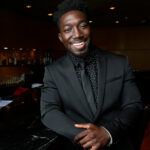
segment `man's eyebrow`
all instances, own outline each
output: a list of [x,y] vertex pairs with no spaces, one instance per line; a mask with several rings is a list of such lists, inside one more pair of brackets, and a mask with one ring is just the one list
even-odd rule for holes
[[63,26],[65,27],[66,26],[70,26],[70,24],[64,24]]
[[[79,21],[79,24],[84,22],[88,23],[87,19],[82,19],[84,20]],[[69,26],[72,25],[68,23],[63,25],[65,28],[65,26]]]
[[88,23],[87,19],[84,19],[80,21],[80,23],[84,22]]

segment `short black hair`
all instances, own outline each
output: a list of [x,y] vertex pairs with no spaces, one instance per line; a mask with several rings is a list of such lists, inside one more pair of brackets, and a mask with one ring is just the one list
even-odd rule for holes
[[57,6],[57,11],[55,12],[54,13],[53,19],[55,23],[56,22],[59,29],[60,20],[61,16],[66,13],[73,10],[77,10],[81,11],[85,14],[87,18],[89,18],[88,9],[88,7],[85,1],[81,0],[65,0]]

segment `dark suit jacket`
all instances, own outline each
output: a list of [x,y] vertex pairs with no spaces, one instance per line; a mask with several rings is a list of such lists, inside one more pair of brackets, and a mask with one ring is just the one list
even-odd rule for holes
[[140,98],[141,98],[138,90],[134,82],[133,74],[127,57],[112,54],[105,51],[102,51],[97,48],[95,48],[97,52],[98,56],[98,106],[96,114],[93,114],[87,101],[80,83],[78,79],[73,65],[71,59],[67,55],[46,67],[45,69],[44,82],[44,86],[42,90],[41,97],[41,114],[42,122],[49,128],[57,133],[66,137],[72,140],[80,132],[84,129],[78,129],[74,127],[74,123],[92,123],[98,126],[103,126],[109,131],[112,136],[114,144],[109,148],[119,150],[133,150],[133,142],[131,133],[137,125],[137,122],[141,113],[143,109]]

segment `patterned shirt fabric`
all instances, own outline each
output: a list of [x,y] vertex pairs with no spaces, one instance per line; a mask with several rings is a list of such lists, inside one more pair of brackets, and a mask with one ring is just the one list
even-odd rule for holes
[[72,61],[76,72],[77,77],[79,80],[81,84],[81,73],[82,67],[81,67],[82,65],[80,64],[84,62],[85,64],[85,70],[90,80],[92,89],[93,91],[94,98],[95,100],[96,106],[97,108],[97,104],[96,100],[97,102],[98,90],[98,86],[97,82],[98,84],[97,80],[98,82],[97,75],[98,77],[97,73],[98,75],[97,69],[98,71],[97,66],[97,59],[96,54],[94,50],[92,50],[85,56],[87,57],[84,57],[83,61],[79,58],[74,56],[71,52],[68,52],[68,54]]

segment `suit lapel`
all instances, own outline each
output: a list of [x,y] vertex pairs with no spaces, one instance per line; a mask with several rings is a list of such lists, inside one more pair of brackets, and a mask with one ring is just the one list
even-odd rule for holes
[[70,56],[66,56],[66,60],[65,58],[63,65],[64,63],[64,71],[66,77],[67,75],[67,79],[69,82],[67,83],[70,88],[69,87],[69,92],[74,92],[70,95],[75,95],[75,100],[78,99],[79,99],[79,100],[81,104],[81,105],[78,106],[82,108],[80,109],[83,109],[83,111],[86,117],[88,115],[89,120],[92,121],[93,121],[94,117],[94,116],[90,107],[84,94],[83,90],[79,81],[77,77],[76,72],[74,68],[73,64],[70,58],[68,57]]
[[106,78],[106,58],[100,54],[100,57],[98,54],[97,58],[98,62],[97,60],[98,64],[97,63],[98,71],[98,91],[97,106],[97,110],[94,120],[96,120],[96,118],[100,115],[102,108],[104,97],[105,86]]

